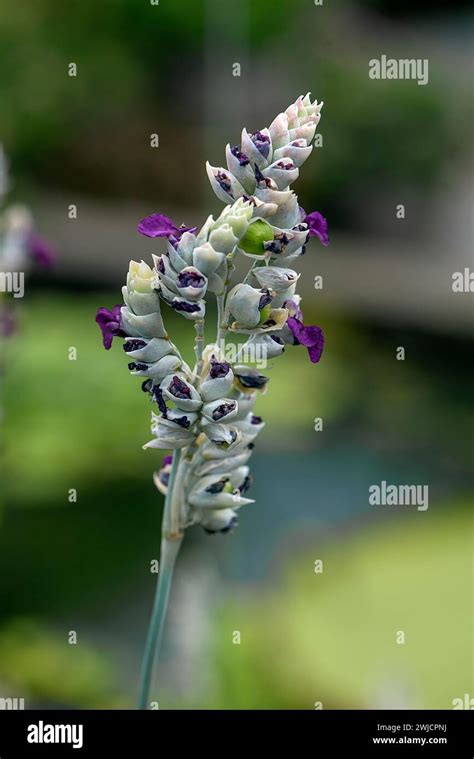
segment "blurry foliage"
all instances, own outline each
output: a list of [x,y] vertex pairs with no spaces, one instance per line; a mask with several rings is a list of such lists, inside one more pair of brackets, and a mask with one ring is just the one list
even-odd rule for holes
[[66,633],[61,636],[42,627],[39,623],[27,618],[14,618],[0,629],[0,684],[2,697],[20,697],[25,699],[25,708],[52,706],[75,708],[111,708],[119,703],[117,699],[117,685],[104,656],[93,650],[83,641],[78,645],[68,645]]
[[[204,131],[214,126],[206,123],[206,99],[212,96],[206,80],[206,47],[214,46],[218,61],[242,42],[239,36],[245,34],[251,72],[258,71],[271,102],[278,100],[264,76],[269,73],[268,56],[279,50],[273,74],[284,77],[285,91],[311,89],[314,96],[327,101],[322,128],[325,150],[318,150],[314,168],[304,172],[298,189],[308,206],[320,207],[332,216],[332,224],[357,222],[356,198],[387,180],[393,189],[413,183],[428,188],[442,169],[461,158],[470,123],[468,99],[438,78],[422,88],[412,82],[372,81],[367,76],[367,57],[375,40],[373,29],[361,47],[358,36],[366,16],[357,14],[358,4],[345,3],[318,14],[318,45],[314,45],[310,22],[316,12],[306,0],[283,0],[269,7],[267,0],[252,0],[238,24],[226,23],[240,9],[232,4],[228,13],[216,2],[176,0],[155,6],[130,0],[105,0],[98,4],[90,0],[65,6],[58,0],[38,0],[33,3],[0,9],[0,68],[4,74],[0,106],[1,136],[13,158],[15,172],[40,184],[74,189],[92,194],[166,198],[166,204],[196,204],[196,194],[203,181]],[[241,86],[262,114],[259,95],[249,73],[243,70]],[[149,135],[158,129],[165,149],[150,157]],[[212,37],[208,34],[210,14],[220,11]],[[79,74],[73,79],[66,74],[69,62],[77,63]],[[305,56],[294,57],[295,41],[307,48]],[[349,7],[358,19],[352,30],[346,19]],[[177,155],[181,166],[186,166],[187,182],[176,168]],[[216,145],[214,163],[225,147]],[[241,124],[227,139],[236,141]],[[276,114],[264,112],[269,120]]]
[[[451,709],[453,699],[472,691],[472,607],[468,602],[471,593],[472,531],[472,502],[445,504],[441,516],[432,512],[418,513],[396,520],[389,520],[327,546],[315,537],[307,551],[300,547],[294,556],[288,545],[288,566],[275,591],[258,591],[246,599],[228,601],[221,611],[210,647],[216,660],[216,690],[209,699],[210,708],[314,708],[315,701],[322,701],[324,708],[410,708]],[[232,630],[241,630],[242,645],[232,645]],[[323,559],[324,572],[317,575],[314,570],[314,559]],[[405,645],[396,644],[396,634],[400,629],[406,633]]]

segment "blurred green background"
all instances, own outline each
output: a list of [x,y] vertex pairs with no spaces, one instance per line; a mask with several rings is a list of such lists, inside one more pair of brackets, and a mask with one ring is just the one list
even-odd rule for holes
[[[155,579],[149,563],[158,557],[162,500],[150,479],[162,456],[140,448],[149,438],[149,407],[137,379],[129,377],[120,345],[105,353],[94,318],[96,306],[117,304],[129,258],[148,258],[162,248],[135,234],[137,220],[155,210],[198,225],[221,208],[208,185],[203,163],[223,164],[225,142],[237,143],[242,126],[260,128],[308,89],[325,104],[318,131],[323,137],[294,186],[305,209],[318,209],[329,219],[331,246],[325,250],[313,241],[298,267],[306,321],[323,326],[327,341],[322,363],[312,367],[303,348],[289,350],[269,368],[270,388],[257,407],[267,423],[252,458],[254,503],[241,512],[238,530],[227,536],[207,536],[197,527],[188,532],[177,572],[162,658],[153,693],[161,708],[446,708],[472,689],[472,294],[451,292],[451,276],[471,264],[470,181],[472,105],[468,64],[472,39],[472,14],[467,3],[434,3],[427,7],[377,0],[316,4],[307,0],[239,0],[161,0],[158,6],[126,0],[64,4],[54,0],[0,8],[0,137],[10,158],[13,185],[8,201],[29,203],[41,233],[53,240],[59,252],[54,272],[30,272],[24,300],[15,303],[20,330],[4,349],[0,554],[0,697],[25,697],[26,707],[133,707]],[[380,482],[429,485],[429,510],[369,506],[368,487]],[[429,83],[368,79],[368,60],[379,56],[429,58]],[[193,326],[172,316],[168,330],[191,357]],[[323,290],[313,290],[314,275],[323,275]],[[77,219],[68,219],[68,205],[77,204]],[[77,78],[66,75],[70,62],[77,63]],[[395,216],[400,202],[407,208],[404,220]],[[405,361],[395,360],[398,346],[405,347]],[[241,63],[241,77],[231,75],[234,62]],[[323,432],[313,430],[316,417],[323,418]],[[396,644],[397,631],[405,631],[405,645]],[[153,133],[159,134],[159,148],[149,147]],[[68,502],[69,489],[77,489],[77,502]],[[77,645],[67,642],[70,631],[77,632]]]

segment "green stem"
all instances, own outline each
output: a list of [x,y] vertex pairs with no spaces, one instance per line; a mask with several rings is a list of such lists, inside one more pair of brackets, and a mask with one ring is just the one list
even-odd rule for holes
[[194,375],[199,378],[202,368],[202,356],[204,344],[204,319],[199,319],[195,321],[195,330],[196,332],[194,349],[196,357],[196,365]]
[[180,450],[174,452],[165,503],[163,518],[162,537],[158,578],[150,622],[148,630],[144,653],[141,673],[138,706],[139,709],[147,709],[149,704],[149,697],[154,663],[159,651],[162,638],[175,562],[182,542],[182,535],[171,535],[169,531],[171,523],[171,503],[176,475],[180,461]]
[[217,329],[216,342],[218,345],[221,340],[225,340],[227,326],[224,322],[224,313],[225,291],[224,294],[216,296],[217,306]]

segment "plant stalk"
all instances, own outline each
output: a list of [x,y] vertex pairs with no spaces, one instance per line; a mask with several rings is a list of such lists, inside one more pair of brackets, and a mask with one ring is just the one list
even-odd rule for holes
[[162,535],[158,577],[150,622],[147,635],[142,665],[139,694],[138,708],[142,710],[149,708],[149,702],[151,683],[155,659],[158,656],[162,639],[175,563],[182,541],[182,534],[170,534],[171,516],[171,505],[176,475],[180,461],[180,451],[178,450],[174,453],[165,502],[162,525]]

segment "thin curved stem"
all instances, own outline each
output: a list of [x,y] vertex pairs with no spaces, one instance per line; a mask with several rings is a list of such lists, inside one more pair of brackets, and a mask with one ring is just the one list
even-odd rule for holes
[[194,349],[196,357],[196,365],[194,374],[197,378],[199,376],[202,368],[202,356],[204,344],[204,319],[197,319],[194,324],[196,333],[195,340],[195,344]]
[[182,536],[170,536],[171,514],[171,504],[176,476],[180,461],[180,450],[174,452],[165,503],[162,524],[162,537],[158,578],[150,622],[147,635],[142,665],[139,694],[138,709],[148,709],[151,683],[155,659],[158,655],[162,639],[164,626],[168,605],[170,591],[175,563],[182,541]]
[[217,328],[216,343],[219,344],[221,340],[225,340],[227,326],[224,322],[224,313],[225,291],[220,295],[216,296],[217,308]]

